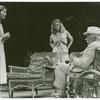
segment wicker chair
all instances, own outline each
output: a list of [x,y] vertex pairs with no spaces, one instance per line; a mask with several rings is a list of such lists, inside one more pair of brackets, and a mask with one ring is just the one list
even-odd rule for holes
[[[71,77],[72,80],[73,78],[75,79],[73,80],[74,82],[74,86],[73,86],[75,90],[74,97],[89,98],[96,98],[100,97],[100,50],[98,50],[95,52],[95,55],[94,59],[92,63],[93,63],[93,68],[92,69],[88,69],[80,73],[74,73],[74,77],[73,77]],[[76,74],[76,78],[75,76]],[[72,81],[72,85],[73,83]]]
[[34,91],[35,89],[37,95],[38,93],[38,91],[41,86],[43,90],[44,89],[48,87],[49,88],[53,88],[54,74],[54,68],[52,68],[52,57],[53,59],[56,55],[56,53],[46,52],[38,52],[40,53],[35,53],[31,56],[31,60],[29,66],[27,67],[13,66],[9,66],[9,73],[7,74],[8,78],[9,95],[9,97],[13,97],[13,93],[14,89],[18,88],[17,89],[19,88],[17,87],[26,87],[31,89],[32,91],[32,97],[34,97]]

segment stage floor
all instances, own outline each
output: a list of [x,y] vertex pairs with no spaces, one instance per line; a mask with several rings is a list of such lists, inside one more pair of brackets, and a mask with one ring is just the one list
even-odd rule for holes
[[[32,98],[31,94],[31,90],[19,90],[21,91],[18,90],[16,91],[14,91],[13,96],[13,98]],[[35,91],[34,94],[35,98],[44,98],[48,97],[46,98],[51,97],[51,93],[55,90],[51,89],[48,89],[50,90],[40,90],[38,91],[38,95],[37,97]],[[0,97],[3,98],[9,98],[8,91],[8,90],[7,86],[4,86],[4,87],[0,89]]]

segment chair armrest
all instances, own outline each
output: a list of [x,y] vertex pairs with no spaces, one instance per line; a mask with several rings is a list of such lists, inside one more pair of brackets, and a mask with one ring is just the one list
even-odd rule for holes
[[72,55],[76,57],[80,57],[82,54],[82,52],[73,52],[69,55],[72,56]]
[[9,71],[10,73],[14,72],[23,73],[27,73],[27,68],[18,66],[10,65],[11,66],[7,66],[9,67]]
[[42,72],[41,75],[42,73],[42,78],[43,82],[48,81],[53,81],[54,79],[54,70],[55,68],[47,66],[43,66],[42,68]]
[[97,48],[97,51],[100,51],[100,48]]

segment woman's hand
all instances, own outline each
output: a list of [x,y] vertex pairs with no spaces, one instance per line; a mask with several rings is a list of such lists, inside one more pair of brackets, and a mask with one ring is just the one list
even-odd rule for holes
[[59,41],[60,42],[66,45],[67,45],[66,40],[64,38],[60,38]]
[[9,39],[11,37],[10,32],[7,32],[6,35]]
[[4,42],[10,38],[11,36],[9,32],[8,32],[4,34],[2,38],[3,43]]
[[57,46],[60,42],[58,39],[55,39],[54,46]]
[[55,43],[58,43],[60,41],[57,39],[55,39]]

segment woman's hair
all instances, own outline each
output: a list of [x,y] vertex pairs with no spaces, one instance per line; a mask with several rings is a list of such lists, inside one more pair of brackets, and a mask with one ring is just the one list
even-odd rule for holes
[[1,11],[5,8],[6,10],[6,7],[2,5],[0,5],[0,11]]
[[63,33],[66,29],[65,28],[61,21],[58,19],[56,19],[52,21],[51,26],[51,33],[54,34],[56,33],[54,26],[55,23],[59,23],[60,24],[60,28],[59,32]]

